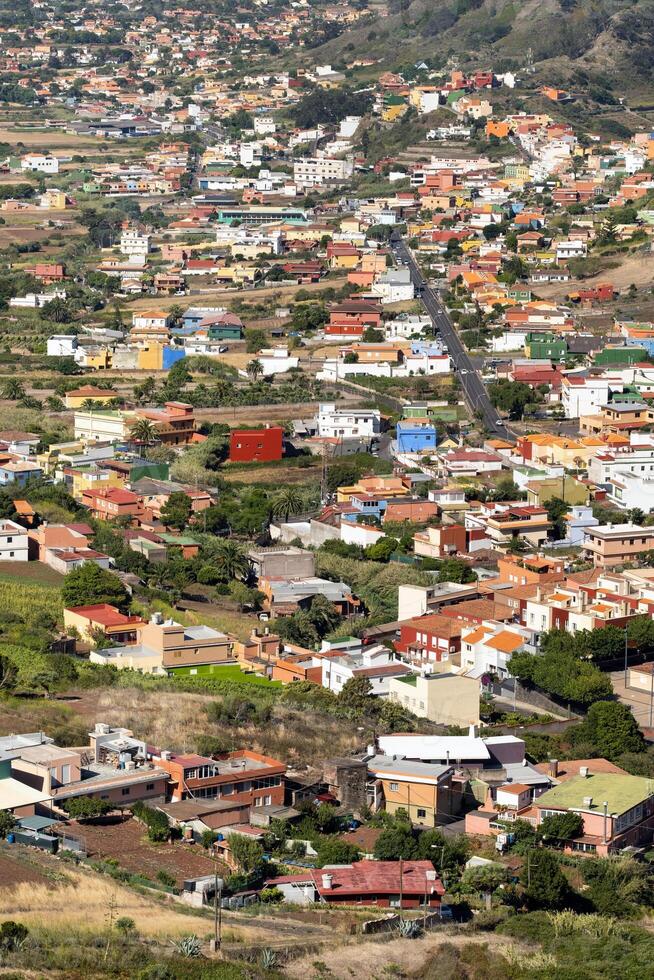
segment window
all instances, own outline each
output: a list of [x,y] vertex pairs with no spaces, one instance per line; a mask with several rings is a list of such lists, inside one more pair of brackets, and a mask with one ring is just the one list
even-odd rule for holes
[[155,784],[153,783],[147,783],[146,786],[146,791],[150,791],[154,790],[155,786]]
[[121,791],[123,796],[126,796],[130,794],[130,787],[123,787]]
[[417,811],[417,815],[418,819],[422,819],[426,818],[426,810],[418,807]]
[[393,792],[397,792],[399,788],[399,784],[395,782],[391,782],[390,785],[390,790]]

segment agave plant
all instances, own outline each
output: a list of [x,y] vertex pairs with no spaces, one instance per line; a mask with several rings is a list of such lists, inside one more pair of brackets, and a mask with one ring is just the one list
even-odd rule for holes
[[196,958],[201,956],[202,943],[195,934],[182,937],[180,940],[171,942],[179,955],[188,958]]
[[272,948],[266,948],[262,950],[261,961],[262,969],[270,970],[274,968],[277,962],[277,954]]
[[420,923],[414,919],[401,919],[399,923],[399,933],[402,938],[413,939],[418,938],[422,932]]

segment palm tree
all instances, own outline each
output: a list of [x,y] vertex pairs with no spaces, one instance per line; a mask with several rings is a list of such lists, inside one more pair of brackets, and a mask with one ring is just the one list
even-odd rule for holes
[[235,541],[227,539],[223,539],[216,543],[214,554],[214,559],[215,563],[224,577],[229,580],[234,579],[242,579],[246,577],[250,567],[248,559],[246,555],[239,544]]
[[139,418],[130,425],[130,434],[132,439],[141,443],[142,446],[151,444],[156,440],[157,429],[155,424],[150,420],[146,418]]
[[54,412],[59,412],[63,411],[65,407],[64,403],[60,397],[54,396],[48,396],[46,403],[49,411]]
[[80,408],[85,411],[92,412],[96,408],[98,403],[92,398],[86,398],[81,404]]
[[281,489],[274,498],[272,504],[273,516],[282,518],[286,522],[291,515],[295,515],[301,513],[304,507],[304,497],[297,487],[289,485]]
[[252,382],[256,382],[258,378],[263,375],[263,367],[261,363],[258,359],[253,359],[246,365],[246,373]]
[[2,397],[8,400],[17,401],[25,396],[25,390],[23,384],[18,379],[12,378],[5,382],[2,388]]

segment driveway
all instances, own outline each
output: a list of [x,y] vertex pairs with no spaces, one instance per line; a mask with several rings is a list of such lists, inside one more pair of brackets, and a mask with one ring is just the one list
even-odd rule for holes
[[651,728],[654,720],[654,697],[645,692],[625,687],[623,671],[611,672],[611,678],[615,694],[622,703],[630,707],[638,723],[641,728]]

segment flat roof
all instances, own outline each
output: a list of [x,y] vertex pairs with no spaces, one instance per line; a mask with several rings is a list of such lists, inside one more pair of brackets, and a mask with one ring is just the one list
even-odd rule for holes
[[[608,812],[622,814],[654,795],[654,786],[651,780],[639,776],[603,772],[591,774],[587,776],[576,776],[560,784],[539,797],[535,804],[540,808],[558,808],[603,813],[603,803],[608,802]],[[592,804],[588,806],[583,803],[586,798],[592,798]]]

